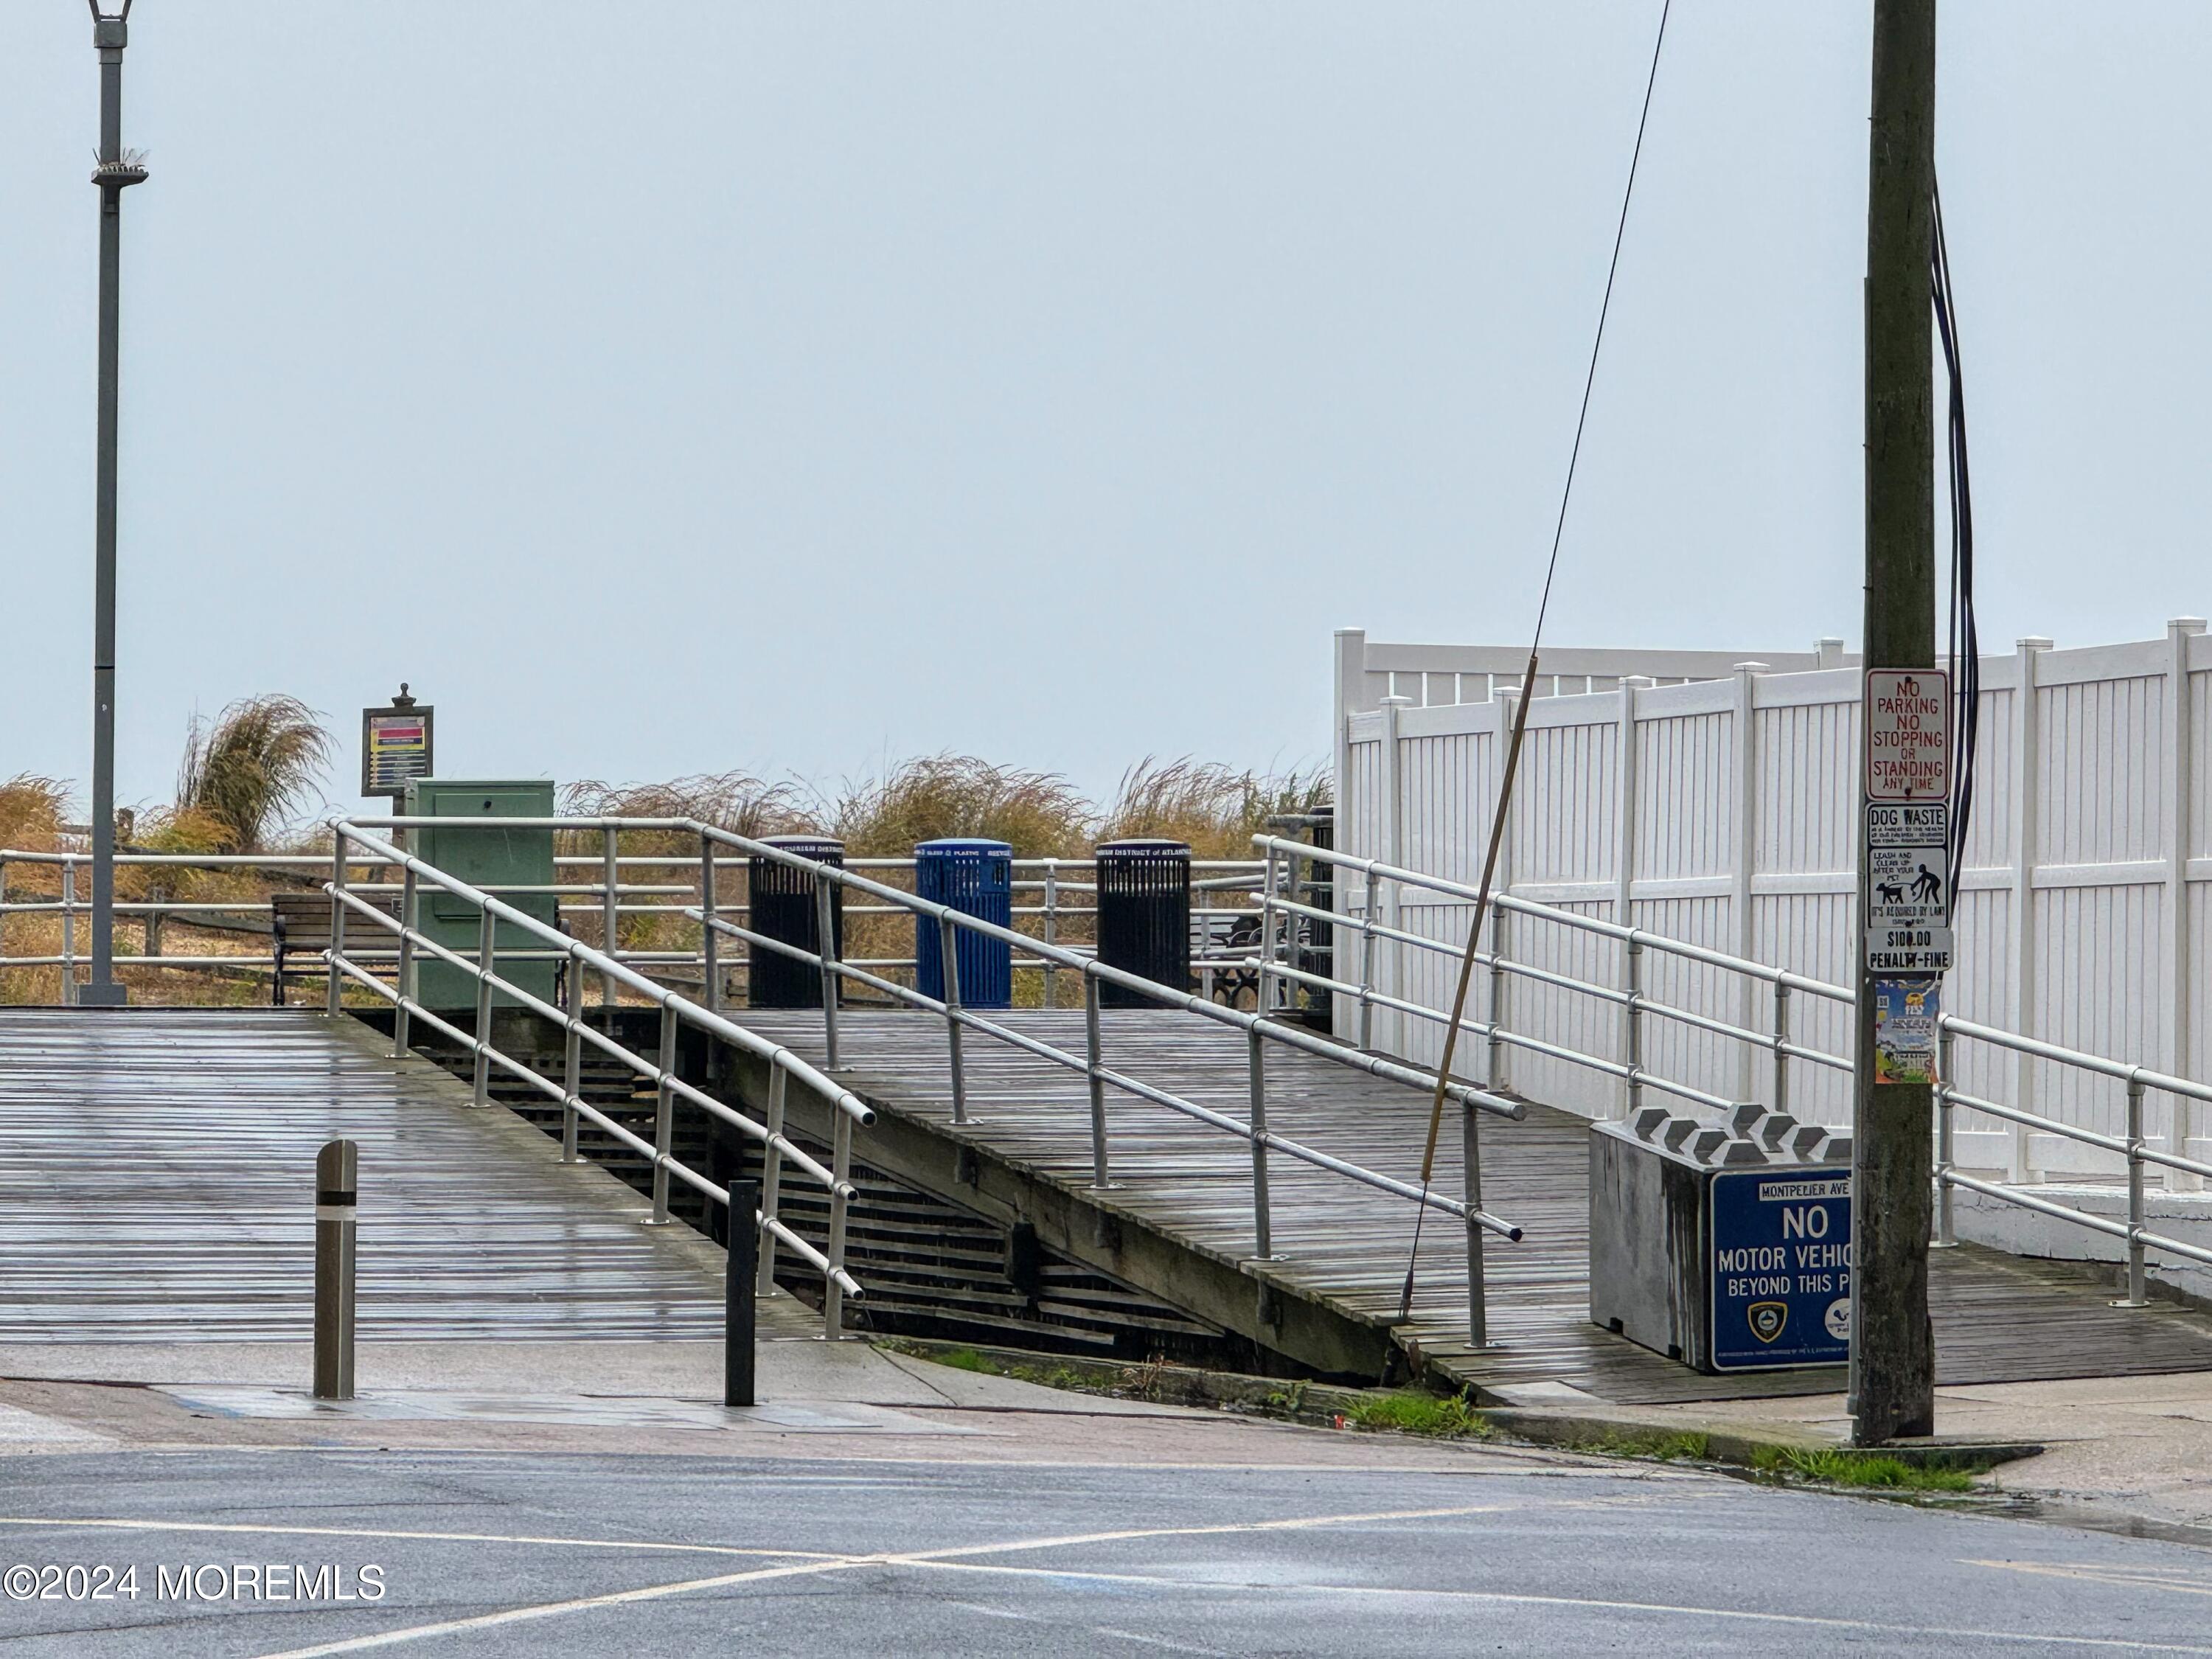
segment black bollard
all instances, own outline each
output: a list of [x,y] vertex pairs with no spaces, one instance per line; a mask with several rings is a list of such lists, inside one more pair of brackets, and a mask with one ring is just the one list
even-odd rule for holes
[[314,1311],[313,1316],[313,1397],[321,1400],[349,1400],[354,1397],[355,1300],[357,1162],[357,1144],[343,1139],[330,1141],[319,1152],[316,1166]]
[[750,1407],[756,1404],[757,1286],[758,1255],[758,1214],[762,1188],[758,1181],[748,1180],[731,1182],[726,1288],[725,1406]]

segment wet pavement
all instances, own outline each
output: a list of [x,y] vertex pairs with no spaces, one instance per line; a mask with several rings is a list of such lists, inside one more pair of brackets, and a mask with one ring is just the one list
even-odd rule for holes
[[[0,1462],[0,1638],[10,1655],[229,1656],[404,1650],[477,1655],[660,1653],[1444,1655],[1483,1651],[2063,1653],[2100,1648],[2212,1653],[2203,1622],[2212,1559],[2198,1551],[2042,1525],[1762,1487],[1707,1474],[1472,1451],[1449,1471],[1081,1463],[989,1468],[955,1460],[765,1460],[483,1453],[211,1450],[178,1455],[64,1454]],[[50,1567],[135,1571],[134,1595],[95,1599],[64,1571],[42,1595]]]

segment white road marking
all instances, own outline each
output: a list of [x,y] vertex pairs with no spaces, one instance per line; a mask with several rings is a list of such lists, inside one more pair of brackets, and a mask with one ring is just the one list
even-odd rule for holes
[[1701,1618],[1860,1632],[1923,1639],[1974,1639],[2057,1646],[2212,1656],[2212,1647],[2024,1632],[1887,1624],[1856,1619],[1609,1599],[1410,1587],[1288,1583],[1278,1580],[1239,1583],[1151,1575],[939,1560],[918,1560],[909,1565],[933,1571],[1104,1583],[1130,1586],[1278,1595],[1297,1593],[1377,1597],[1416,1597],[1466,1601]]
[[1205,1656],[1209,1659],[1230,1659],[1222,1650],[1178,1643],[1155,1637],[1109,1626],[1093,1626],[1094,1632],[1109,1638],[1178,1653]]
[[[1553,1504],[1535,1501],[1287,1517],[1255,1522],[1064,1534],[925,1551],[848,1554],[613,1539],[78,1517],[0,1516],[0,1525],[492,1543],[558,1547],[696,1553],[777,1559],[784,1565],[504,1609],[476,1616],[405,1627],[267,1656],[265,1659],[317,1659],[435,1637],[769,1581],[875,1567],[1112,1584],[1233,1595],[1299,1593],[1365,1597],[1421,1597],[1464,1602],[1715,1620],[1799,1628],[1858,1632],[1927,1641],[1972,1639],[2083,1649],[2212,1655],[2212,1646],[2004,1630],[1893,1624],[1869,1620],[1627,1600],[1477,1590],[1323,1583],[1237,1583],[1074,1568],[1017,1565],[975,1558],[1115,1542],[1291,1531],[1466,1516],[1528,1508],[1594,1506],[1603,1499]],[[2185,1580],[2122,1566],[1970,1560],[1966,1565],[2071,1577],[2118,1586],[2212,1594],[2212,1582]],[[1098,1634],[1177,1650],[1208,1653],[1125,1630],[1096,1626]],[[976,1605],[974,1610],[1015,1619],[1030,1616]]]
[[842,1561],[850,1558],[828,1552],[745,1547],[648,1540],[321,1527],[303,1525],[216,1523],[112,1518],[0,1516],[0,1526],[224,1534],[320,1536],[397,1540],[461,1541],[660,1553],[690,1553],[734,1557]]
[[265,1656],[263,1659],[318,1659],[410,1641],[762,1581],[876,1566],[931,1566],[949,1555],[1060,1547],[1086,1542],[1291,1529],[1406,1519],[1434,1518],[1489,1512],[1504,1506],[1487,1505],[1291,1518],[1249,1523],[1188,1528],[1132,1529],[1120,1532],[1055,1536],[915,1553],[894,1552],[828,1559],[548,1603],[527,1605],[465,1619],[412,1626]]
[[262,1659],[316,1659],[434,1637],[531,1621],[573,1613],[656,1600],[751,1582],[846,1570],[866,1563],[857,1559],[840,1559],[672,1583],[550,1603],[528,1605],[481,1615],[413,1626],[264,1656]]
[[2212,1580],[2182,1576],[2179,1570],[2132,1569],[2122,1566],[2090,1564],[2048,1564],[1995,1559],[1966,1559],[1962,1564],[2016,1572],[2078,1579],[2127,1588],[2147,1588],[2199,1595],[2212,1595]]

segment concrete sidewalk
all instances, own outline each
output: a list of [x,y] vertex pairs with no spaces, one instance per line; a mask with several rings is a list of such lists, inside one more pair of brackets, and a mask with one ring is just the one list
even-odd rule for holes
[[567,1453],[659,1453],[696,1458],[901,1458],[974,1463],[1100,1462],[1118,1465],[1273,1465],[1445,1470],[1474,1463],[1584,1462],[1538,1450],[1336,1432],[1214,1411],[1069,1392],[881,1351],[864,1341],[823,1342],[811,1313],[782,1297],[763,1304],[756,1408],[720,1407],[722,1346],[716,1341],[362,1343],[357,1352],[357,1399],[335,1405],[307,1398],[312,1350],[304,1343],[0,1345],[0,1455],[100,1449],[336,1447]]
[[[1939,1388],[1936,1423],[1941,1441],[2032,1442],[2046,1448],[2040,1455],[2003,1463],[1984,1483],[1990,1488],[2044,1508],[2056,1518],[2195,1534],[2197,1541],[2212,1543],[2212,1370],[2175,1374]],[[1840,1393],[1782,1399],[1725,1400],[1638,1407],[1574,1397],[1572,1389],[1529,1391],[1510,1414],[1512,1419],[1674,1433],[1720,1432],[1786,1444],[1843,1446],[1850,1443],[1850,1420]]]

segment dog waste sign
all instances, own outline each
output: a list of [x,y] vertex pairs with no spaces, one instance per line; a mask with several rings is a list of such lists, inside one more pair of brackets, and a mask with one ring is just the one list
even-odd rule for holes
[[1868,970],[1877,975],[1928,975],[1946,972],[1953,963],[1952,878],[1948,803],[1937,801],[1916,805],[1870,804],[1866,809],[1867,914],[1865,921],[1865,957]]
[[1850,1176],[1848,1169],[1810,1167],[1783,1170],[1722,1171],[1712,1176],[1711,1200],[1712,1364],[1718,1370],[1844,1363],[1849,1355],[1851,1248]]

